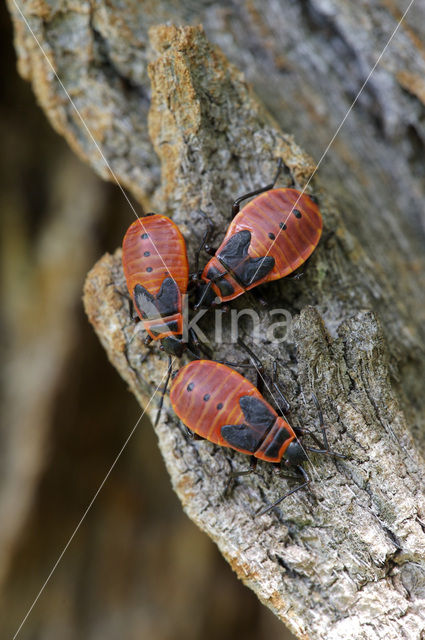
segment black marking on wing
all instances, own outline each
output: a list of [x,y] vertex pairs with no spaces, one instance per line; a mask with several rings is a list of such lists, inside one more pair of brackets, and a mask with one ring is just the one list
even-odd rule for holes
[[227,267],[233,270],[247,257],[249,247],[251,240],[251,232],[248,230],[242,230],[231,236],[221,251],[217,256]]
[[211,266],[208,270],[206,274],[206,277],[210,280],[212,280],[219,275],[220,275],[220,271],[214,266]]
[[258,448],[261,443],[264,434],[259,434],[248,425],[244,424],[240,424],[238,425],[224,425],[221,429],[221,435],[226,442],[233,447],[254,453]]
[[[248,251],[251,240],[251,232],[248,230],[243,230],[236,233],[230,238],[217,257],[223,265],[232,271],[239,282],[246,287],[260,280],[268,274],[273,268],[275,264],[275,259],[271,256],[267,256],[252,258],[248,256]],[[216,283],[220,288],[220,280]],[[228,293],[222,293],[227,296]]]
[[270,410],[265,403],[256,397],[252,396],[242,396],[239,401],[240,406],[243,412],[245,419],[250,425],[268,428],[275,422],[276,416]]
[[159,292],[156,298],[156,304],[159,312],[162,317],[170,316],[178,313],[180,295],[180,291],[176,282],[171,277],[167,277],[163,281]]
[[155,319],[161,317],[167,317],[178,313],[179,300],[180,296],[180,291],[175,281],[171,278],[167,276],[162,283],[158,295],[155,297],[140,284],[136,285],[133,292],[134,298],[134,303],[137,309],[140,313],[143,319]]
[[234,292],[234,288],[226,279],[222,279],[215,283],[218,287],[220,291],[222,297],[229,296],[227,295],[232,295]]
[[250,258],[233,270],[235,274],[244,286],[248,286],[256,282],[266,276],[273,268],[275,264],[275,259],[271,256],[266,256],[264,257]]
[[154,296],[141,285],[137,283],[133,291],[134,303],[142,318],[147,319],[153,319],[158,317],[159,313],[156,305]]

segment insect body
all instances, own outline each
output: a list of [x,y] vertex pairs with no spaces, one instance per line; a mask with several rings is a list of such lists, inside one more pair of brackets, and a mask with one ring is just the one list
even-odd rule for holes
[[167,217],[155,213],[143,218],[143,225],[139,219],[133,223],[126,232],[123,242],[122,262],[128,290],[130,294],[135,308],[151,340],[161,340],[164,350],[173,355],[181,356],[186,347],[182,340],[183,329],[182,296],[187,291],[189,272],[185,241],[177,226]]
[[177,415],[190,430],[216,444],[234,449],[268,462],[280,462],[284,457],[292,464],[299,464],[306,459],[304,451],[296,438],[296,434],[288,423],[269,405],[255,386],[238,372],[223,364],[208,360],[197,360],[183,367],[174,379],[170,391],[170,397],[173,408]]
[[[189,429],[199,436],[221,446],[228,447],[251,456],[251,466],[249,471],[232,472],[231,478],[249,473],[254,470],[257,459],[273,463],[283,463],[287,466],[295,468],[301,483],[284,494],[270,506],[258,512],[257,516],[267,513],[290,495],[309,485],[311,480],[302,465],[307,459],[307,451],[342,458],[346,457],[330,450],[320,406],[314,393],[313,398],[319,411],[320,425],[323,438],[323,444],[310,430],[297,428],[295,431],[282,416],[282,412],[277,413],[252,383],[227,365],[209,360],[196,360],[183,367],[174,378],[170,392],[170,400],[176,414]],[[300,438],[307,433],[320,448],[315,448],[300,442]],[[252,361],[259,363],[255,355],[245,347],[250,355]]]
[[[302,265],[312,253],[318,244],[322,233],[322,219],[318,206],[309,196],[291,188],[272,188],[265,191],[252,200],[234,217],[220,246],[213,257],[204,268],[201,278],[216,294],[221,302],[229,301],[260,284],[285,277]],[[236,201],[235,205],[244,198],[254,194],[248,194]]]

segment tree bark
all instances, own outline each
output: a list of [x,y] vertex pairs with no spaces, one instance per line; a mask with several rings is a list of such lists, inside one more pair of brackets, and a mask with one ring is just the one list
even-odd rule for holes
[[[424,438],[422,397],[417,394],[423,366],[421,309],[423,285],[418,274],[423,263],[420,232],[425,184],[423,174],[424,45],[412,26],[423,19],[423,9],[416,7],[389,47],[384,66],[375,72],[323,167],[322,180],[315,176],[307,189],[318,194],[326,232],[301,281],[279,282],[263,288],[271,309],[284,307],[293,315],[292,336],[282,346],[269,340],[273,319],[267,310],[258,310],[262,329],[255,348],[267,365],[278,359],[283,386],[292,403],[292,423],[302,425],[317,423],[311,394],[314,390],[324,410],[332,447],[348,457],[338,463],[315,456],[309,469],[315,479],[311,491],[299,492],[263,518],[252,518],[256,511],[281,495],[288,483],[261,463],[256,475],[239,481],[231,496],[222,497],[230,471],[247,466],[244,456],[204,443],[187,442],[170,409],[157,429],[159,443],[174,486],[188,515],[213,538],[238,575],[301,638],[420,638],[424,636],[425,542],[424,464],[418,452]],[[283,123],[319,158],[397,22],[401,8],[388,2],[385,7],[341,5],[323,1],[289,5],[235,5],[229,12],[217,5],[202,8],[207,32],[246,73],[263,100],[261,104],[238,69],[207,38],[200,27],[152,26],[149,45],[146,38],[147,25],[158,21],[159,6],[148,15],[140,2],[118,17],[118,7],[86,6],[61,14],[38,5],[31,8],[33,27],[54,57],[56,67],[117,177],[144,204],[171,215],[185,233],[191,258],[205,228],[200,207],[215,221],[217,241],[226,227],[232,199],[269,181],[280,156],[301,188],[314,172],[315,164],[280,127]],[[164,374],[166,364],[155,349],[147,350],[129,317],[119,251],[103,258],[89,274],[84,297],[88,314],[111,360],[151,416],[156,412],[148,400]],[[56,84],[17,16],[16,21],[22,70],[30,77],[53,123],[100,173],[107,174],[86,133]],[[218,344],[206,318],[202,326],[214,345],[214,357],[242,358],[231,344]],[[195,21],[187,8],[175,16],[162,4],[163,17]],[[158,182],[154,150],[161,160],[161,188]],[[71,24],[74,35],[72,57],[68,53]],[[144,65],[150,59],[150,95]],[[239,300],[234,306],[241,311],[248,302]],[[148,108],[151,147],[145,122]],[[372,25],[380,23],[382,32],[375,34]]]

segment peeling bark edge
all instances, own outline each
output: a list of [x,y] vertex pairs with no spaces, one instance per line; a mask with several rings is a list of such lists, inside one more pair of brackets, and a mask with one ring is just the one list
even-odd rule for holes
[[[306,423],[313,411],[307,395],[314,389],[324,409],[334,447],[343,444],[348,458],[346,462],[314,461],[315,484],[312,491],[287,500],[282,508],[258,521],[251,518],[263,500],[272,500],[281,490],[282,480],[272,479],[270,471],[264,464],[259,476],[239,484],[231,498],[223,500],[222,494],[229,469],[244,465],[243,457],[205,443],[188,443],[170,413],[158,428],[159,443],[175,488],[188,515],[214,539],[241,579],[301,638],[343,638],[400,637],[419,638],[424,626],[424,531],[423,463],[414,449],[391,386],[388,366],[390,357],[379,321],[372,311],[365,286],[356,283],[357,310],[345,300],[331,295],[319,280],[319,289],[326,301],[333,299],[339,315],[320,314],[320,307],[305,307],[293,325],[297,348],[297,362],[293,372],[298,389],[297,416]],[[162,27],[151,35],[163,53],[151,68],[153,91],[150,130],[163,164],[164,189],[157,198],[188,230],[187,211],[193,211],[200,198],[218,204],[213,217],[221,223],[219,210],[220,196],[212,197],[214,186],[215,163],[200,172],[200,162],[213,155],[214,142],[208,132],[211,104],[202,103],[196,71],[200,66],[215,75],[214,65],[226,67],[225,61],[209,49],[200,30]],[[149,359],[140,367],[144,352],[140,344],[132,340],[129,354],[128,346],[131,324],[116,291],[124,288],[118,255],[103,259],[89,275],[86,287],[87,312],[111,358],[138,398],[144,400],[151,381],[158,382],[157,360]],[[343,279],[355,256],[357,271],[365,260],[359,249],[346,251],[351,242],[338,219],[337,241],[332,250],[338,254]],[[280,135],[255,107],[253,98],[242,118],[242,127],[250,117],[255,131],[263,131],[263,156],[270,154],[270,135],[278,140]],[[172,65],[174,77],[182,81],[184,100],[170,97],[175,87],[166,74]],[[334,256],[322,252],[311,277],[317,284],[318,274]],[[224,127],[231,130],[230,114],[219,111]],[[164,142],[166,128],[174,141],[173,154]],[[279,151],[286,159],[294,151],[290,146]],[[194,161],[191,148],[196,141],[198,155]],[[362,311],[359,302],[367,301],[371,308]],[[219,71],[220,85],[230,78]],[[103,281],[110,289],[106,301]],[[332,328],[332,335],[325,329],[324,322]],[[244,145],[238,134],[233,139]]]

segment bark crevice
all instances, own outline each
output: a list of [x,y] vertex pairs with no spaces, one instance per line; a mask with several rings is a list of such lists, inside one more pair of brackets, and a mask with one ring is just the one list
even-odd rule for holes
[[[292,312],[292,335],[278,347],[266,338],[272,322],[266,311],[260,311],[261,333],[254,346],[269,367],[274,358],[279,364],[281,382],[292,404],[291,421],[296,425],[318,425],[311,394],[314,390],[323,408],[331,446],[348,456],[340,462],[312,456],[309,468],[314,480],[311,490],[299,492],[263,518],[252,518],[258,509],[272,503],[288,485],[263,463],[256,474],[237,483],[231,496],[222,499],[229,471],[249,464],[242,455],[202,442],[187,442],[166,400],[163,417],[156,434],[174,487],[187,513],[216,543],[240,578],[302,639],[420,638],[424,631],[425,592],[424,483],[425,469],[417,444],[423,441],[421,398],[415,399],[422,364],[420,307],[421,283],[415,272],[423,262],[413,230],[425,187],[422,180],[409,174],[412,158],[408,150],[387,153],[378,136],[393,142],[406,126],[406,108],[409,104],[417,133],[414,145],[421,144],[421,94],[405,94],[409,81],[402,73],[410,43],[407,31],[371,84],[327,168],[308,187],[318,195],[326,233],[300,282],[277,282],[266,288],[269,304]],[[203,232],[202,207],[215,222],[218,239],[227,225],[231,202],[237,196],[269,181],[281,156],[300,187],[304,187],[316,164],[282,128],[292,131],[297,109],[301,123],[296,137],[316,150],[314,137],[323,144],[347,110],[347,88],[329,74],[329,90],[339,97],[324,136],[325,103],[310,69],[287,48],[281,61],[271,22],[260,38],[270,37],[270,83],[277,85],[298,61],[300,71],[274,97],[261,72],[264,61],[250,68],[242,48],[232,51],[261,96],[261,103],[243,76],[218,47],[212,45],[201,27],[151,26],[148,39],[146,21],[143,64],[149,62],[150,81],[149,140],[145,114],[136,113],[137,101],[105,82],[108,97],[90,120],[93,126],[99,113],[106,118],[105,131],[99,134],[110,161],[119,178],[148,209],[170,214],[184,232],[191,257]],[[86,311],[111,361],[144,407],[166,371],[166,363],[154,346],[148,350],[137,335],[122,296],[125,290],[119,250],[102,258],[88,275],[85,291]],[[333,3],[315,2],[312,6],[345,42],[339,65],[336,45],[329,45],[329,55],[316,57],[326,71],[335,60],[336,77],[346,74],[354,90],[368,72],[379,42],[367,48],[368,30],[363,31],[354,7],[348,4],[343,12],[332,12]],[[242,358],[233,344],[215,345],[215,357]],[[301,20],[310,33],[305,4],[301,18],[288,7],[287,23],[298,30]],[[88,145],[64,120],[61,130],[80,150]],[[326,44],[313,37],[305,54],[310,63]],[[406,183],[392,195],[395,164]],[[205,27],[220,45],[221,35],[213,20]],[[120,119],[129,117],[128,135],[119,138]],[[142,88],[146,70],[129,65]],[[200,325],[215,343],[209,318]],[[409,72],[417,77],[422,64],[414,60]],[[159,186],[154,150],[160,160],[162,180]],[[57,124],[57,111],[46,105],[51,117]],[[234,307],[239,310],[249,302],[238,300]],[[409,597],[404,581],[418,597]],[[90,154],[91,164],[99,169],[99,162]],[[396,213],[406,210],[408,223]],[[393,25],[389,11],[384,24]],[[246,342],[253,344],[247,325]],[[141,53],[133,43],[132,54]],[[155,415],[153,403],[147,413]]]

